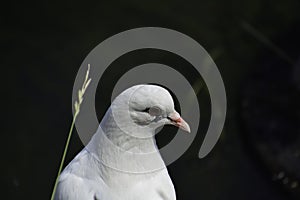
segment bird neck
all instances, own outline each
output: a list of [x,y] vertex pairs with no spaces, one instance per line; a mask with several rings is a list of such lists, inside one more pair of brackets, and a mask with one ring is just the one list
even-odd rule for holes
[[[116,124],[112,115],[111,112],[107,112],[100,125],[97,131],[90,142],[87,146],[88,151],[92,153],[99,160],[101,164],[107,167],[120,171],[124,172],[139,173],[143,173],[155,171],[165,168],[165,165],[161,157],[156,144],[154,136],[145,138],[138,138],[128,134]],[[149,132],[148,134],[154,134]]]

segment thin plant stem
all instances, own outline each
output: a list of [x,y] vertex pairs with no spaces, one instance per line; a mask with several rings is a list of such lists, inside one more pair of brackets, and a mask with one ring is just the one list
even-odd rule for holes
[[60,165],[55,182],[52,193],[51,198],[51,200],[54,200],[54,198],[56,191],[59,179],[64,163],[67,152],[72,134],[74,127],[76,119],[80,111],[80,107],[83,101],[83,97],[85,92],[91,81],[91,80],[89,77],[90,66],[88,63],[88,67],[85,78],[82,88],[78,91],[78,101],[76,100],[74,104],[75,112],[73,118],[73,120],[71,126],[69,130],[68,137],[65,146]]
[[55,183],[51,197],[51,200],[54,200],[54,196],[56,191],[58,182],[64,163],[68,148],[72,134],[75,123],[75,122],[77,115],[78,114],[74,115],[73,119],[69,132],[68,137],[66,142],[65,147],[61,161],[59,169],[57,175]]

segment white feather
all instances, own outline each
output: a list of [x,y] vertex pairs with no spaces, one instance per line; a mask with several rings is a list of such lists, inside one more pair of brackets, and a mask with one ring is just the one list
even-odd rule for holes
[[154,132],[156,128],[167,122],[163,118],[155,120],[153,116],[144,114],[137,111],[146,107],[157,106],[162,110],[162,116],[166,116],[169,112],[174,112],[174,104],[171,95],[164,89],[158,86],[148,85],[139,85],[130,88],[125,91],[116,98],[102,120],[98,129],[89,143],[70,163],[64,170],[60,177],[57,190],[55,197],[56,200],[141,200],[176,200],[174,187],[170,178],[166,167],[157,149],[154,137]]

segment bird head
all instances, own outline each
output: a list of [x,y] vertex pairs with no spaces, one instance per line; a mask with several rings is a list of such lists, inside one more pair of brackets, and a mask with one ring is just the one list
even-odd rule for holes
[[[113,102],[111,107],[114,118],[118,125],[121,129],[131,133],[154,132],[158,128],[164,125],[173,125],[178,127],[182,129],[187,132],[190,132],[190,128],[188,124],[180,115],[174,108],[174,102],[170,94],[165,88],[155,85],[136,85],[126,90],[119,95]],[[134,136],[144,137],[140,135],[136,135]]]

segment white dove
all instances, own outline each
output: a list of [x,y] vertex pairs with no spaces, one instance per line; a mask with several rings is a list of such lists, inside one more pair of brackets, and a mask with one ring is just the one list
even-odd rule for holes
[[167,124],[172,124],[190,133],[189,126],[174,109],[174,102],[169,92],[165,89],[159,86],[153,85],[136,85],[124,91],[115,99],[102,120],[97,131],[88,144],[69,164],[64,170],[60,176],[55,198],[57,200],[175,200],[176,196],[174,187],[156,144],[154,136],[157,128]]

